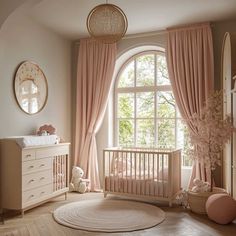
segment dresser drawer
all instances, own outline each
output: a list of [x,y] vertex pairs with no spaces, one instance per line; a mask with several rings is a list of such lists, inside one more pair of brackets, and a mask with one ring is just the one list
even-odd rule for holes
[[25,161],[34,160],[35,158],[35,150],[27,149],[29,150],[26,149],[24,150],[22,150],[22,161],[24,162]]
[[50,195],[52,192],[52,184],[48,184],[50,185],[46,185],[42,187],[41,187],[31,190],[26,191],[22,193],[22,203],[24,204],[34,200],[39,199],[47,195]]
[[44,148],[40,149],[36,149],[36,159],[52,157],[62,155],[68,155],[69,153],[69,148],[68,144],[67,146],[58,146],[60,145],[56,146],[56,145],[53,147]]
[[47,171],[42,171],[30,174],[24,175],[23,174],[22,181],[22,185],[23,191],[35,188],[41,186],[46,185],[52,183],[52,171],[50,170],[45,170]]
[[43,159],[35,160],[24,162],[22,164],[22,172],[23,176],[25,174],[33,173],[38,171],[47,170],[52,168],[52,159],[50,158],[46,158],[48,159]]

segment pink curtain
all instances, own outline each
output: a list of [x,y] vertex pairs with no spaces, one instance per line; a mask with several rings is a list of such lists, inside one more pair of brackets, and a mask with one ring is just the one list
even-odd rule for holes
[[[205,99],[213,92],[214,73],[213,48],[212,35],[210,25],[207,23],[181,28],[168,29],[167,44],[167,62],[169,74],[174,95],[180,112],[183,119],[188,119],[195,113],[199,113],[201,108],[204,104]],[[206,170],[202,164],[195,162],[193,166],[192,173],[189,185],[189,188],[192,187],[192,180],[195,178],[199,178],[205,181],[210,181],[210,170]],[[196,132],[196,127],[188,120],[188,127],[194,132]]]
[[96,138],[96,134],[101,124],[105,111],[112,80],[113,73],[116,59],[116,44],[104,44],[92,39],[82,39],[80,41],[77,71],[77,93],[76,116],[75,150],[74,165],[80,166],[85,172],[85,177],[90,179],[90,191],[96,191],[100,189],[100,183],[98,169]]

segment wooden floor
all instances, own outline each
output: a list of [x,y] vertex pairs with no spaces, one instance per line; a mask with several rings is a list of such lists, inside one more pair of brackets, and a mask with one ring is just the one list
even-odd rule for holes
[[[189,210],[186,210],[181,207],[174,207],[170,208],[166,206],[160,206],[166,213],[166,220],[162,223],[152,228],[144,230],[127,233],[98,233],[76,230],[59,225],[54,220],[52,216],[52,211],[63,204],[75,201],[90,199],[101,198],[104,196],[100,193],[88,193],[84,194],[70,193],[67,200],[65,201],[63,196],[57,198],[50,202],[33,209],[26,212],[24,218],[17,216],[7,218],[4,224],[0,225],[0,235],[3,236],[73,236],[77,235],[94,236],[110,235],[119,236],[144,236],[155,235],[168,236],[172,235],[179,236],[191,236],[216,236],[221,235],[232,236],[236,236],[236,222],[226,226],[220,225],[210,221],[207,217],[191,213]],[[116,198],[111,196],[108,195],[108,198]]]

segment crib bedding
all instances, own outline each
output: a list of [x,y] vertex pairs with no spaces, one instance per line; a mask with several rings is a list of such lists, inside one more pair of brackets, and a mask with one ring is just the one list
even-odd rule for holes
[[164,174],[162,174],[162,171],[157,172],[156,170],[155,173],[150,171],[151,172],[146,171],[132,170],[133,171],[127,170],[129,171],[125,171],[118,173],[115,172],[115,171],[110,174],[110,176],[116,176],[120,178],[128,178],[144,180],[149,180],[155,179],[162,180],[162,179],[166,181],[168,180],[168,175]]
[[141,195],[160,196],[167,197],[168,195],[168,182],[163,180],[163,181],[151,178],[126,178],[119,176],[106,176],[105,179],[105,191],[132,194]]

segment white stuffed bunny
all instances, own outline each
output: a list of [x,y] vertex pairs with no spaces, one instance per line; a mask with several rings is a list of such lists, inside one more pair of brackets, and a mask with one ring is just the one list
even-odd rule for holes
[[72,170],[72,180],[69,187],[70,191],[75,191],[81,193],[83,193],[87,191],[88,189],[88,187],[87,187],[90,181],[87,179],[83,179],[84,172],[80,167],[76,166],[74,166]]
[[196,192],[206,192],[210,191],[210,184],[207,182],[205,182],[199,179],[194,179],[193,182],[194,185],[191,191]]

